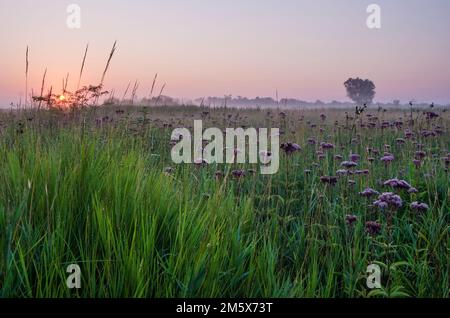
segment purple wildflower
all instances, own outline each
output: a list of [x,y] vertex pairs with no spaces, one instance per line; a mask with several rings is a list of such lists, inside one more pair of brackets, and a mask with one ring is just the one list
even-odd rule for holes
[[419,160],[423,159],[424,157],[425,159],[426,153],[423,151],[416,151],[415,154],[415,158]]
[[435,137],[436,135],[437,134],[433,131],[431,131],[423,130],[422,132],[421,130],[421,135],[426,138],[429,137]]
[[441,135],[444,134],[444,130],[440,127],[436,127],[434,130],[434,131],[437,135]]
[[239,178],[245,177],[246,173],[245,170],[233,170],[232,173],[233,177],[237,178],[235,179],[241,179]]
[[412,188],[408,189],[408,193],[413,194],[414,193],[418,193],[418,189],[414,188],[415,187],[410,187]]
[[294,143],[289,142],[281,144],[280,148],[285,151],[285,153],[289,155],[292,154],[297,151],[301,151],[301,147],[298,144]]
[[406,130],[405,133],[405,138],[408,139],[412,138],[414,136],[413,132],[409,131],[411,130]]
[[358,154],[350,154],[350,160],[353,162],[358,162],[360,159],[360,155]]
[[390,125],[390,123],[385,121],[383,123],[382,121],[381,128],[381,129],[385,129],[389,127]]
[[428,210],[429,208],[429,206],[425,203],[420,203],[416,201],[416,202],[411,203],[411,209],[416,210],[418,212],[424,212]]
[[386,164],[384,165],[387,165],[391,163],[395,158],[393,155],[386,155],[384,156],[380,159],[380,160]]
[[434,112],[428,111],[429,112],[424,112],[424,113],[426,116],[427,120],[431,120],[431,119],[439,117],[439,115],[438,114]]
[[320,145],[322,149],[326,150],[335,148],[335,145],[330,143],[322,142]]
[[404,189],[409,190],[411,187],[411,185],[407,182],[404,180],[400,180],[396,178],[392,179],[391,179],[384,182],[384,186],[389,186],[393,188],[400,189]]
[[403,122],[400,120],[396,120],[394,123],[394,124],[397,128],[401,128],[403,126]]
[[339,169],[341,170],[337,170],[336,173],[336,174],[340,176],[343,175],[347,175],[351,172],[349,170],[343,169]]
[[357,165],[357,163],[353,161],[345,161],[341,163],[341,167],[342,166],[348,169],[354,167],[358,166]]
[[402,201],[401,197],[393,193],[389,192],[380,195],[376,201],[373,204],[383,210],[389,207],[392,208],[396,209],[401,207],[403,202]]
[[413,163],[417,169],[418,168],[421,166],[422,161],[417,159],[415,159],[414,158]]
[[357,220],[357,216],[355,215],[346,215],[345,219],[346,223],[348,226],[352,226]]
[[380,234],[381,230],[381,224],[375,221],[369,221],[367,222],[366,222],[365,226],[367,233],[373,236]]
[[366,188],[365,190],[359,193],[361,196],[366,197],[368,198],[372,196],[379,195],[379,192],[371,188]]
[[327,183],[331,185],[335,185],[337,183],[338,179],[336,176],[321,176],[320,179],[323,183]]

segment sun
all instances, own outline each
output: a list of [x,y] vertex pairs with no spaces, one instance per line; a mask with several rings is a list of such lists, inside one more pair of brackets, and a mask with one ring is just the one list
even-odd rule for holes
[[65,101],[66,97],[64,95],[60,95],[59,98],[59,100],[62,101],[60,102]]

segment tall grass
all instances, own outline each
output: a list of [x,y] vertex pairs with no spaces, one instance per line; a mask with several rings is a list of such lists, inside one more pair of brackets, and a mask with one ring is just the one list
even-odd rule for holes
[[116,45],[117,41],[115,41],[109,55],[105,68],[103,72],[102,77],[100,83],[100,85],[103,85],[105,77],[110,65],[110,63],[114,54],[116,49]]
[[25,108],[27,108],[28,96],[28,81],[29,63],[29,49],[28,44],[26,48],[25,65],[25,98],[24,100]]
[[[402,149],[394,141],[404,133],[394,127],[387,132],[357,127],[358,141],[348,146],[349,128],[334,125],[334,118],[321,125],[324,131],[312,130],[305,121],[318,121],[318,112],[310,111],[303,122],[299,112],[291,112],[287,118],[285,139],[300,143],[304,149],[302,153],[281,157],[281,171],[274,176],[248,175],[239,181],[232,178],[230,170],[255,168],[250,165],[173,166],[175,173],[167,174],[163,169],[170,165],[170,130],[166,125],[189,124],[191,116],[200,118],[201,108],[151,110],[150,117],[154,119],[147,124],[134,108],[119,116],[112,109],[90,109],[87,123],[75,116],[69,122],[64,113],[38,112],[39,124],[11,114],[1,114],[5,126],[0,143],[0,297],[376,297],[449,297],[449,235],[448,175],[438,157],[449,148],[448,133],[440,138],[424,139],[419,135],[417,142],[424,143],[429,154],[418,171],[409,160],[416,147],[410,140]],[[376,220],[385,225],[384,215],[370,206],[371,201],[357,195],[366,185],[381,190],[379,181],[400,175],[420,190],[418,194],[401,194],[406,204],[394,217],[389,269],[387,263],[389,235],[385,226],[380,236],[372,237],[365,232],[365,220]],[[344,176],[334,188],[321,184],[319,178],[323,174],[333,174],[340,165],[333,157],[337,152],[346,155],[351,151],[362,154],[361,166],[370,167],[370,176],[353,176],[357,184],[349,186]],[[275,125],[281,125],[276,116],[272,118],[263,111],[228,110],[212,109],[210,125],[228,125],[229,113],[243,125],[262,125],[273,120]],[[388,168],[378,161],[370,165],[365,154],[365,146],[381,147],[390,143],[397,158]],[[346,147],[329,152],[317,168],[311,168],[312,162],[317,162],[316,147],[305,145],[311,135]],[[374,262],[383,268],[383,290],[371,291],[366,286],[366,267]],[[66,266],[75,263],[81,265],[82,289],[70,291],[66,286]],[[430,210],[422,214],[415,213],[408,206],[415,199],[429,204]],[[353,227],[346,226],[345,215],[352,213],[359,218]],[[95,119],[107,115],[114,120],[99,124]],[[214,173],[219,169],[225,172],[225,179],[217,180]],[[16,128],[19,122],[26,122],[21,134]],[[304,169],[312,169],[311,175],[303,173]],[[399,114],[386,114],[393,119]],[[449,121],[441,121],[446,128]]]
[[80,70],[79,77],[76,89],[78,92],[78,90],[80,86],[81,81],[84,69],[87,55],[89,47],[89,42],[86,46],[85,52],[84,53]]
[[47,70],[47,68],[46,68],[43,74],[41,85],[40,95],[39,99],[38,110],[42,109],[41,108],[42,101],[44,97],[43,94],[45,86],[45,81]]

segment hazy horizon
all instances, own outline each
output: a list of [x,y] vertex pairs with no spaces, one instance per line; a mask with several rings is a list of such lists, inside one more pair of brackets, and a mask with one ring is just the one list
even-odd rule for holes
[[[433,102],[446,105],[450,103],[450,60],[447,56],[450,46],[448,38],[450,2],[442,0],[422,1],[418,0],[378,1],[349,0],[344,3],[331,0],[306,1],[302,0],[288,0],[281,2],[272,0],[218,1],[182,0],[148,1],[54,1],[3,0],[0,4],[0,38],[2,45],[0,88],[0,108],[24,99],[25,83],[25,49],[29,45],[29,93],[40,89],[43,72],[47,67],[46,90],[52,85],[55,92],[61,90],[62,80],[69,72],[69,91],[76,87],[80,65],[86,44],[90,44],[82,84],[98,84],[113,42],[117,39],[117,49],[106,77],[105,88],[116,90],[116,96],[121,96],[128,83],[139,79],[138,99],[149,95],[154,75],[158,73],[157,91],[166,83],[165,95],[187,99],[227,95],[253,97],[257,96],[284,97],[312,101],[348,101],[343,84],[350,76],[372,79],[377,87],[375,101],[388,102],[397,99],[404,103],[413,99],[419,102]],[[370,29],[366,26],[367,6],[373,2],[381,6],[382,29]],[[81,7],[81,29],[69,29],[66,24],[67,15],[66,8],[73,2]]]

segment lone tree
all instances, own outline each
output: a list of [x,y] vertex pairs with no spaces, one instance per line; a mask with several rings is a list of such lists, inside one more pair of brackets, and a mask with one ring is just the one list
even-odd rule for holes
[[364,80],[359,78],[354,79],[350,77],[344,84],[346,88],[348,97],[358,104],[361,105],[367,104],[367,105],[371,104],[375,95],[375,88],[376,88],[374,84],[371,80],[367,79]]

